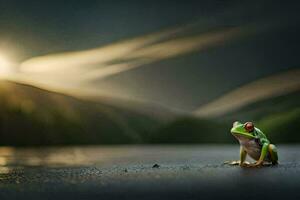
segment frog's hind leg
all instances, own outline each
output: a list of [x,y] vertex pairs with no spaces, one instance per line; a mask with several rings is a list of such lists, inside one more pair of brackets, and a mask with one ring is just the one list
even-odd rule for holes
[[277,165],[278,163],[278,155],[276,146],[272,144],[271,144],[268,146],[268,150],[270,155],[271,161],[273,165]]

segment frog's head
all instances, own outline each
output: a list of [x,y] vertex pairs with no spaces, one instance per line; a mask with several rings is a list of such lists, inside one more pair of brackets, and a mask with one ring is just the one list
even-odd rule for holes
[[237,121],[233,123],[233,126],[231,130],[232,135],[238,139],[238,140],[247,139],[253,139],[255,138],[254,134],[255,130],[254,124],[251,122],[247,122],[243,124],[241,122]]

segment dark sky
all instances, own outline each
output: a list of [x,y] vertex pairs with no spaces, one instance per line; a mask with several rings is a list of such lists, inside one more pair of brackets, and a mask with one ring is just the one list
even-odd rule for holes
[[14,52],[16,57],[19,62],[35,56],[66,51],[82,50],[102,46],[120,40],[134,37],[160,30],[165,28],[197,22],[199,31],[203,31],[230,26],[237,26],[249,24],[262,24],[259,26],[267,26],[275,24],[275,28],[235,41],[226,43],[217,47],[162,61],[116,75],[103,80],[94,82],[100,88],[105,88],[117,93],[151,101],[186,110],[192,110],[227,91],[257,78],[291,68],[299,67],[300,21],[299,9],[300,5],[292,1],[225,1],[221,0],[215,1],[102,1],[62,1],[10,0],[0,0],[0,49]]

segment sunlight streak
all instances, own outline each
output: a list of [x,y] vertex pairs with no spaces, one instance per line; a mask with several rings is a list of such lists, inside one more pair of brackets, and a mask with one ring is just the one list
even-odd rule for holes
[[138,51],[132,53],[128,55],[122,59],[135,60],[131,61],[113,65],[109,65],[105,67],[99,69],[91,70],[86,77],[83,77],[84,80],[105,78],[112,75],[116,74],[139,67],[148,64],[162,60],[175,57],[195,51],[204,50],[204,49],[218,45],[233,37],[238,36],[242,34],[241,28],[230,28],[225,30],[209,33],[202,34],[194,36],[184,37],[162,42],[155,44],[142,48]]
[[60,70],[72,67],[80,66],[81,67],[86,67],[87,65],[102,64],[109,62],[116,59],[120,59],[134,51],[138,50],[143,47],[150,44],[171,36],[183,30],[185,28],[175,28],[170,30],[162,31],[135,38],[123,41],[118,42],[113,44],[102,47],[97,48],[83,51],[72,52],[68,52],[48,55],[37,57],[27,60],[21,64],[20,70],[24,72],[46,72],[54,70]]
[[229,111],[232,111],[254,102],[272,97],[290,93],[291,92],[296,91],[300,89],[300,70],[296,69],[283,73],[264,78],[250,83],[240,87],[207,104],[202,106],[195,111],[194,114],[200,117],[212,117],[219,116]]
[[[79,81],[91,81],[95,79],[101,79],[127,71],[148,64],[175,57],[195,51],[204,50],[232,39],[237,38],[244,34],[243,27],[231,27],[216,31],[212,31],[195,35],[189,35],[182,37],[178,37],[176,33],[187,31],[188,27],[180,27],[182,28],[171,29],[143,36],[94,49],[77,52],[68,52],[59,54],[49,55],[39,57],[30,59],[22,63],[20,69],[21,73],[38,77],[45,81],[53,76],[56,82],[63,81],[64,83],[77,80],[76,86]],[[62,76],[61,80],[58,78]]]

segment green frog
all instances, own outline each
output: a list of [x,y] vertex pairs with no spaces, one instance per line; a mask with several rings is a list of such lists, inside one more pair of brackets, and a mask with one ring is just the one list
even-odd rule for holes
[[[278,165],[278,156],[277,149],[275,145],[270,143],[265,134],[259,129],[251,122],[242,123],[238,121],[233,123],[233,127],[231,128],[231,132],[234,137],[239,141],[240,145],[240,160],[238,161],[227,162],[228,164],[235,165],[239,165],[242,167],[258,167],[262,166],[267,163],[274,165]],[[251,163],[245,161],[247,155],[248,155],[257,162]]]

